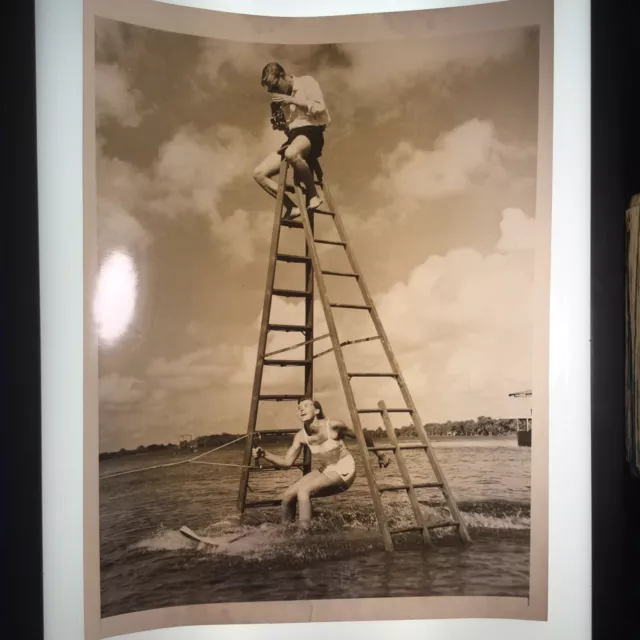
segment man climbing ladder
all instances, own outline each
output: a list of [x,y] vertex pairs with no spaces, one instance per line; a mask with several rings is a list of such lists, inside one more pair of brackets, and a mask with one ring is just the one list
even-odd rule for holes
[[[261,84],[271,94],[272,118],[271,122],[274,129],[284,131],[287,136],[286,142],[276,151],[267,156],[254,171],[254,179],[272,197],[277,197],[278,184],[272,178],[280,172],[280,164],[283,157],[294,170],[297,178],[305,188],[308,209],[312,211],[323,206],[323,198],[317,191],[309,164],[321,156],[324,144],[324,131],[331,121],[319,84],[310,76],[293,76],[285,72],[284,68],[276,62],[271,62],[265,66],[262,72]],[[301,213],[290,195],[292,190],[286,195],[287,217],[294,218]]]

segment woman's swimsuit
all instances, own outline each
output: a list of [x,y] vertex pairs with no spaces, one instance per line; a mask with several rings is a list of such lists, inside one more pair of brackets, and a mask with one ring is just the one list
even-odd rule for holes
[[335,472],[349,488],[352,484],[356,474],[355,461],[342,439],[332,439],[330,435],[329,422],[326,418],[324,424],[320,429],[319,433],[309,436],[303,426],[302,431],[302,440],[311,450],[313,466],[327,476],[333,478]]

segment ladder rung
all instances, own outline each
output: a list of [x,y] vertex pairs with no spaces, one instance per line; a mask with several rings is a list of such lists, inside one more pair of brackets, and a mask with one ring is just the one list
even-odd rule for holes
[[280,224],[283,226],[293,228],[303,228],[303,224],[301,221],[297,220],[293,220],[281,219]]
[[423,528],[419,526],[410,526],[412,527],[407,527],[389,530],[389,533],[392,535],[413,532],[419,532],[423,531]]
[[274,466],[268,466],[260,467],[254,466],[249,468],[249,472],[266,472],[283,471],[287,471],[297,469],[303,469],[303,464],[297,464],[290,467],[285,468]]
[[397,485],[377,487],[380,492],[397,491],[406,490],[412,487],[415,489],[428,488],[442,488],[442,483],[436,483],[430,482],[426,483],[415,483],[411,485]]
[[264,500],[252,502],[245,503],[244,508],[252,508],[272,506],[279,506],[282,504],[282,500],[274,499],[270,499],[268,500]]
[[345,247],[347,243],[340,241],[336,241],[321,239],[317,239],[316,237],[315,242],[319,244],[323,244],[341,246]]
[[297,331],[304,332],[311,329],[313,327],[310,325],[299,325],[277,324],[269,324],[267,327],[268,330],[276,331],[291,332],[295,332]]
[[327,275],[345,277],[350,277],[359,278],[359,274],[355,273],[346,272],[328,271],[322,271],[322,275]]
[[[407,450],[422,449],[429,449],[428,445],[420,443],[421,444],[401,444],[398,448],[402,450],[409,449]],[[396,450],[396,447],[392,445],[383,445],[381,446],[368,447],[368,451],[392,451]]]
[[459,523],[458,522],[450,521],[446,521],[446,522],[434,524],[435,525],[430,525],[427,527],[429,530],[441,528],[452,527],[459,527]]
[[[345,341],[340,343],[340,347],[343,347],[351,345],[380,339],[380,336],[369,337],[360,339],[352,340]],[[333,347],[322,351],[314,355],[314,359],[333,351]]]
[[277,254],[276,258],[280,261],[294,263],[307,263],[311,261],[310,257],[306,256],[291,254]]
[[265,395],[260,395],[258,400],[265,401],[297,401],[301,399],[307,397],[303,394],[269,394]]
[[292,290],[284,289],[273,289],[272,294],[277,296],[288,297],[307,297],[311,295],[311,293],[307,291]]
[[[389,413],[413,413],[413,410],[408,408],[388,408],[385,410]],[[368,408],[364,409],[358,409],[357,412],[365,414],[372,413],[382,413],[382,410],[378,408]]]
[[371,372],[373,373],[359,372],[352,373],[347,373],[348,377],[388,377],[397,378],[398,374],[391,372],[385,372],[379,373]]
[[329,215],[330,216],[335,216],[335,212],[327,211],[328,210],[315,209],[313,212],[317,214]]
[[337,308],[355,309],[366,310],[370,310],[371,308],[370,306],[364,305],[347,304],[341,303],[332,303],[331,302],[330,307]]
[[305,366],[311,363],[311,360],[304,360],[284,359],[280,360],[276,359],[265,359],[263,362],[265,366],[282,366],[280,367],[289,366]]

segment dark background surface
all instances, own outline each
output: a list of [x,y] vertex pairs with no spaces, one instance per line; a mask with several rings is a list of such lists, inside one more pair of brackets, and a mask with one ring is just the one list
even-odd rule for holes
[[640,480],[633,479],[625,462],[624,410],[625,318],[625,211],[632,195],[640,192],[640,101],[635,95],[640,75],[640,2],[636,0],[592,0],[592,270],[591,302],[592,326],[592,408],[593,612],[593,639],[640,638]]
[[[640,75],[640,4],[635,0],[592,0],[592,377],[593,639],[634,638],[640,626],[640,501],[640,481],[631,478],[624,456],[624,212],[633,193],[640,193],[640,99],[630,97]],[[24,0],[6,5],[2,12],[6,28],[2,40],[3,97],[0,101],[0,187],[3,219],[0,279],[0,417],[3,439],[1,469],[3,493],[1,537],[3,559],[0,574],[10,598],[3,598],[0,619],[10,636],[27,640],[43,637],[42,610],[42,574],[39,299],[35,103],[35,66],[33,0]]]
[[0,600],[0,627],[3,637],[29,640],[43,637],[42,587],[41,467],[40,414],[40,332],[36,152],[34,0],[17,0],[3,5],[0,10],[2,33],[0,38],[2,74],[0,102],[0,215],[2,222],[0,233],[0,433],[2,437],[0,468],[2,499],[0,507],[0,540],[2,553],[0,580],[4,583]]

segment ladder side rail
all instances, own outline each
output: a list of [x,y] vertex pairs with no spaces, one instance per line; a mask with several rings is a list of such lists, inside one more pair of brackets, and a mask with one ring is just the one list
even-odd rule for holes
[[402,453],[388,412],[384,401],[379,401],[377,406],[381,409],[383,422],[385,427],[391,444],[392,444],[395,457],[403,482],[407,488],[406,489],[416,522],[422,528],[423,540],[430,547],[433,543],[419,504],[418,499],[413,482]]
[[345,243],[345,248],[350,265],[354,272],[359,274],[357,281],[366,305],[370,307],[369,312],[393,372],[397,374],[397,382],[405,402],[411,413],[416,432],[421,442],[427,446],[426,452],[437,479],[442,485],[442,492],[454,518],[459,525],[460,536],[466,543],[471,541],[468,531],[459,511],[454,497],[443,472],[430,444],[428,436],[423,426],[419,415],[392,349],[389,340],[362,274],[361,270],[348,242],[346,231],[336,208],[329,189],[325,185],[324,194],[331,211],[335,214],[333,218],[341,240]]
[[363,464],[367,478],[384,546],[387,551],[393,551],[393,542],[388,528],[380,494],[374,477],[374,473],[369,458],[369,454],[355,404],[353,393],[347,373],[335,322],[330,305],[326,288],[321,271],[318,254],[312,237],[309,218],[305,204],[305,200],[299,185],[296,184],[296,192],[298,199],[305,233],[309,245],[318,292],[321,300],[331,339],[342,384],[346,398],[352,423],[363,458]]
[[[306,362],[305,367],[304,394],[309,397],[313,397],[314,381],[313,368],[314,352],[314,299],[315,295],[314,284],[314,272],[311,260],[305,262],[305,290],[311,293],[305,299],[305,326],[307,327],[304,332],[305,340],[305,354],[304,358]],[[310,449],[305,446],[303,450],[303,474],[305,475],[311,472],[312,468],[312,459]],[[311,258],[309,239],[305,237],[305,256]],[[314,236],[314,215],[310,214],[309,219],[312,239]]]
[[430,448],[429,439],[420,422],[416,409],[401,371],[390,344],[388,337],[380,319],[367,285],[363,278],[361,270],[348,242],[346,231],[332,199],[329,189],[325,186],[325,196],[331,209],[334,213],[334,221],[341,239],[345,244],[345,250],[353,272],[358,274],[357,282],[366,305],[369,309],[370,316],[377,332],[393,373],[397,375],[397,381],[406,404],[411,411],[416,430],[421,441]]
[[248,436],[245,443],[239,493],[237,503],[237,507],[241,514],[244,512],[249,478],[249,467],[251,463],[251,455],[254,442],[253,437],[256,427],[260,393],[268,333],[268,326],[271,309],[272,293],[274,286],[278,247],[281,227],[280,220],[282,213],[288,167],[288,163],[283,159],[280,165],[280,178],[277,196],[271,242],[270,254],[267,272],[259,339],[247,432]]

